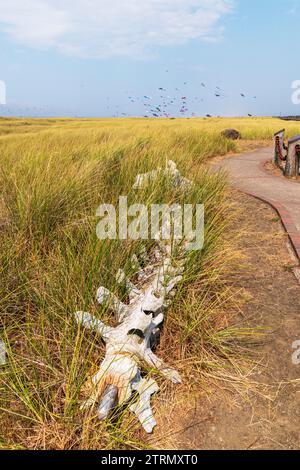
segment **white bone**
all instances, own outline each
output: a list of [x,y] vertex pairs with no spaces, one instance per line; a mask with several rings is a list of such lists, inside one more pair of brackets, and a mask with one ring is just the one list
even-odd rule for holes
[[141,423],[143,427],[147,433],[152,433],[154,428],[157,424],[153,414],[150,401],[153,394],[159,391],[159,388],[157,384],[154,380],[141,379],[137,384],[138,385],[133,385],[133,390],[137,391],[139,395],[139,400],[134,404],[130,406],[130,410],[135,413]]
[[129,313],[128,308],[127,306],[120,301],[119,300],[116,296],[107,289],[103,287],[100,287],[97,292],[97,300],[100,305],[107,303],[112,307],[115,312],[117,317],[117,321],[121,322],[128,314]]
[[170,159],[167,163],[166,168],[163,170],[160,168],[157,169],[144,174],[137,175],[135,182],[132,189],[140,189],[150,184],[154,180],[160,176],[168,177],[171,179],[173,186],[178,187],[176,186],[187,187],[193,183],[185,177],[182,177],[177,167],[175,162]]
[[99,320],[94,317],[87,312],[76,312],[75,315],[76,321],[87,329],[90,329],[96,332],[102,337],[105,342],[108,341],[109,338],[113,330],[113,328],[107,326]]
[[125,273],[124,270],[120,269],[119,270],[117,274],[116,279],[119,284],[123,284],[124,283],[128,291],[129,298],[131,303],[139,296],[141,295],[141,291],[127,278]]

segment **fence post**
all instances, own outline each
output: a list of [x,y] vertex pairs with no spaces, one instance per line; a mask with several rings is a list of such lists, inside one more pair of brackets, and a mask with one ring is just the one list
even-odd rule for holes
[[280,166],[281,164],[282,156],[282,152],[284,148],[284,143],[285,129],[283,129],[274,134],[274,162],[276,166]]
[[290,177],[295,177],[299,175],[299,155],[300,135],[298,135],[293,138],[289,140],[288,147],[288,152],[285,170],[285,176]]

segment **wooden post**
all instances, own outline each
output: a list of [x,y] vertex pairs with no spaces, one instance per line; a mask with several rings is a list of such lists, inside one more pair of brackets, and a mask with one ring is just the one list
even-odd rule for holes
[[274,134],[274,162],[276,166],[281,166],[282,156],[284,147],[284,143],[285,129],[283,129],[278,132]]
[[295,177],[299,175],[299,159],[298,154],[299,156],[300,135],[298,135],[293,138],[289,140],[288,147],[288,152],[285,171],[285,176],[290,177]]

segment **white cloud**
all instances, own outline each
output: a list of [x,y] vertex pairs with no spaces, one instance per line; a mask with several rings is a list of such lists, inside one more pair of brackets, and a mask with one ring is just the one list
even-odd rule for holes
[[220,23],[224,15],[232,11],[234,0],[8,0],[0,0],[0,29],[10,36],[14,40],[27,46],[41,49],[53,47],[65,54],[82,57],[105,58],[115,56],[123,56],[140,57],[162,46],[183,44],[193,39],[205,41],[218,39],[222,34],[223,29]]

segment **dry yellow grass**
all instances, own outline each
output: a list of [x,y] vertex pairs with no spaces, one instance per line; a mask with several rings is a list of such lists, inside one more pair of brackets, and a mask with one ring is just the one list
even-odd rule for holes
[[[224,359],[238,353],[229,340],[249,336],[249,330],[228,328],[224,305],[234,300],[224,281],[228,261],[234,254],[222,236],[229,217],[225,175],[209,175],[206,165],[209,158],[238,150],[238,144],[223,138],[219,132],[228,127],[236,127],[245,139],[269,139],[274,131],[283,126],[281,121],[269,119],[233,119],[147,120],[143,119],[97,120],[20,120],[0,119],[0,180],[1,188],[0,211],[1,236],[0,255],[0,321],[1,333],[10,345],[9,364],[0,373],[0,405],[3,423],[10,423],[0,430],[0,442],[3,447],[20,445],[29,448],[140,448],[146,445],[135,420],[124,411],[116,422],[100,423],[80,413],[81,388],[91,369],[102,359],[103,347],[94,337],[79,330],[73,319],[73,311],[87,310],[109,321],[110,313],[95,306],[94,295],[100,284],[124,296],[115,284],[114,275],[120,267],[125,266],[131,253],[138,249],[139,242],[101,241],[97,239],[95,210],[101,202],[116,203],[120,194],[127,194],[131,203],[138,197],[132,189],[135,175],[164,165],[167,159],[175,160],[182,174],[194,180],[196,185],[185,200],[174,188],[158,184],[143,193],[143,203],[166,202],[205,203],[206,227],[204,250],[190,257],[187,272],[168,317],[161,347],[161,356],[168,350],[168,360],[184,370],[194,366],[195,354],[200,355],[194,370],[223,367]],[[296,126],[287,123],[291,134],[296,133]]]

